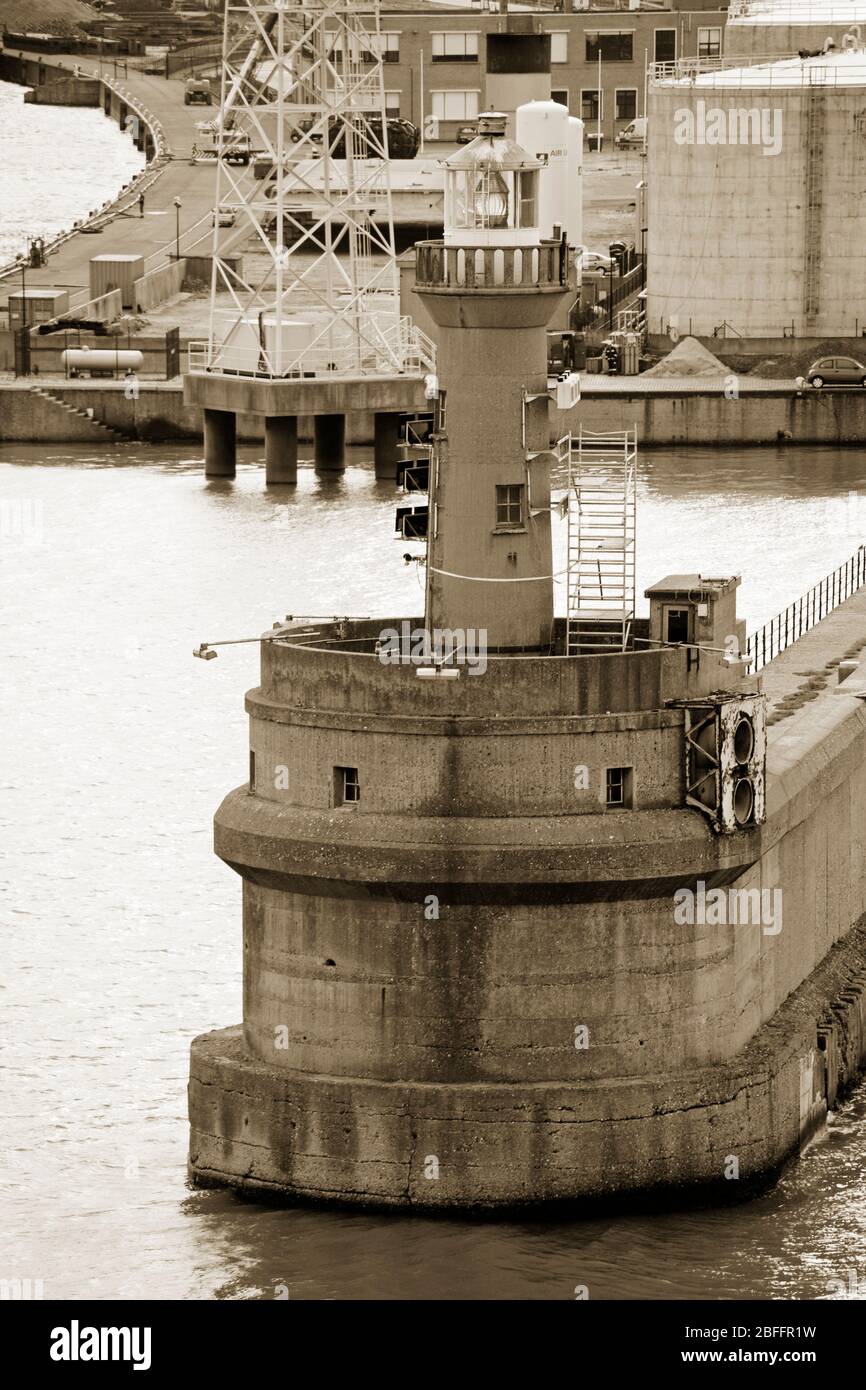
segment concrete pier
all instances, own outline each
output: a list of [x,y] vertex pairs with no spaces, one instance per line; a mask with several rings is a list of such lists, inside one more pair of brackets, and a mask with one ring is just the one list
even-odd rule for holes
[[345,466],[345,415],[341,414],[316,415],[314,422],[314,452],[316,468],[325,471],[342,471]]
[[210,409],[204,409],[203,414],[205,464],[205,473],[208,478],[234,478],[236,473],[236,417],[234,412]]
[[295,484],[297,480],[298,448],[298,425],[296,416],[280,416],[265,418],[265,448],[266,484]]
[[374,453],[375,475],[377,479],[396,482],[397,450],[399,435],[399,416],[389,413],[377,412],[374,417]]

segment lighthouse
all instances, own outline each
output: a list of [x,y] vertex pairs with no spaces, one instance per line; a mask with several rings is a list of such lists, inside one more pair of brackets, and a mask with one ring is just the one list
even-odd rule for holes
[[[215,851],[242,879],[244,1022],[194,1039],[189,1086],[191,1179],[308,1200],[433,1209],[513,1206],[720,1179],[725,1153],[739,1152],[742,1085],[736,1055],[746,1036],[736,1000],[742,948],[703,923],[674,924],[673,890],[684,884],[733,884],[758,862],[763,808],[763,700],[730,646],[745,639],[736,611],[737,579],[671,574],[647,591],[650,618],[634,617],[634,540],[627,495],[633,483],[632,437],[579,438],[576,461],[569,442],[569,494],[579,525],[569,556],[566,614],[554,614],[546,326],[571,283],[566,241],[538,232],[538,182],[543,164],[506,136],[503,116],[486,114],[475,141],[446,162],[445,236],[417,245],[416,286],[439,329],[434,418],[423,506],[408,508],[415,535],[427,535],[424,613],[278,623],[261,641],[261,684],[246,695],[250,722],[249,780],[226,796],[215,817]],[[394,648],[386,635],[420,627],[439,658]],[[475,629],[471,663],[457,634]]]
[[488,648],[497,652],[553,649],[553,588],[551,576],[550,439],[546,326],[570,288],[566,238],[542,238],[539,231],[539,180],[543,164],[506,136],[506,115],[488,112],[479,119],[479,133],[470,144],[445,161],[445,239],[418,245],[416,288],[438,327],[438,398],[428,526],[428,625],[433,629],[469,628],[487,633]]

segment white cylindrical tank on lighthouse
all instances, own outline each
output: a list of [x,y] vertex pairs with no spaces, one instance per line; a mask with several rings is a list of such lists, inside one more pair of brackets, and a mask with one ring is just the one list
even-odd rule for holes
[[569,246],[579,246],[583,244],[583,192],[582,181],[584,122],[578,118],[569,115],[568,120],[567,202],[567,229]]
[[550,238],[555,224],[567,232],[568,202],[569,121],[567,108],[561,104],[550,100],[538,100],[528,102],[518,107],[516,113],[516,142],[544,164],[539,174],[539,229],[542,237]]

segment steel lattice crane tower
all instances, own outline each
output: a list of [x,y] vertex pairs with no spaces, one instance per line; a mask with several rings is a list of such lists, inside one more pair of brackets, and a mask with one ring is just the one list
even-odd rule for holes
[[[204,409],[206,467],[211,476],[234,474],[235,415],[247,411],[265,416],[268,457],[277,458],[277,421],[282,420],[282,441],[290,440],[299,414],[342,421],[354,409],[397,412],[417,407],[423,377],[434,370],[435,350],[429,339],[400,311],[391,199],[379,0],[226,0],[219,114],[208,126],[217,160],[209,339],[191,344],[184,399]],[[327,405],[314,389],[325,381],[331,389]],[[348,382],[366,382],[366,389],[349,389]]]
[[[243,367],[258,335],[260,372],[278,377],[294,370],[323,373],[403,369],[412,334],[400,321],[387,146],[387,126],[378,0],[367,0],[362,9],[344,0],[227,0],[225,15],[220,114],[214,124],[218,151],[211,320],[207,366]],[[255,253],[247,256],[251,269],[240,275],[230,252],[251,239]],[[227,213],[235,214],[234,228],[227,237],[218,224]]]

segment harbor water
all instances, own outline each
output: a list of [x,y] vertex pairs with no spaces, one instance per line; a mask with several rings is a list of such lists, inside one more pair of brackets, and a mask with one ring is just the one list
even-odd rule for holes
[[128,135],[98,109],[24,105],[25,88],[0,81],[0,148],[4,152],[0,167],[0,265],[5,265],[27,251],[30,240],[38,236],[47,241],[70,227],[111,198],[144,167],[144,157]]
[[[188,1047],[193,1034],[241,1020],[241,881],[211,853],[211,819],[222,796],[247,776],[245,690],[257,683],[258,645],[226,647],[211,663],[191,657],[199,642],[258,635],[288,613],[419,614],[423,603],[418,567],[402,560],[407,544],[392,537],[396,490],[375,480],[369,450],[352,450],[345,475],[327,478],[302,465],[297,488],[265,489],[261,452],[242,449],[236,482],[206,482],[197,446],[128,445],[100,449],[0,445],[0,641],[3,651],[0,834],[5,868],[0,884],[4,968],[0,985],[3,1147],[0,1156],[1,1277],[43,1280],[45,1298],[412,1299],[573,1299],[579,1285],[594,1299],[852,1298],[866,1278],[866,1088],[861,1087],[771,1191],[750,1202],[718,1209],[583,1219],[472,1220],[264,1205],[185,1183]],[[743,573],[739,610],[754,628],[849,556],[866,536],[866,463],[858,450],[659,451],[641,458],[638,506],[638,592],[669,572]]]

